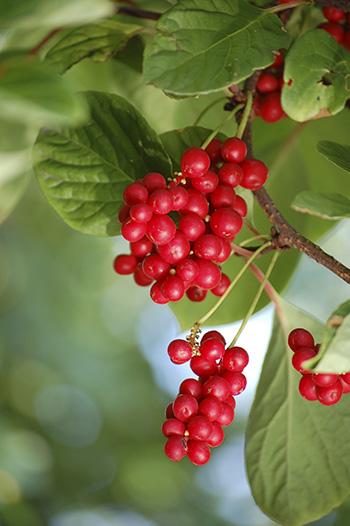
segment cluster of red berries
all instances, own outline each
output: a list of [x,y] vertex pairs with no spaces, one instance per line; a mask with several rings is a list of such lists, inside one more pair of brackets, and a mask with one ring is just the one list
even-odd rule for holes
[[256,116],[260,116],[265,122],[271,123],[276,122],[283,118],[285,114],[281,104],[281,92],[283,85],[283,69],[284,59],[283,52],[279,51],[275,56],[274,63],[268,68],[262,71],[257,81],[256,88],[257,92],[254,98],[254,111]]
[[208,462],[210,458],[210,448],[220,446],[224,439],[224,432],[222,427],[230,425],[234,419],[235,400],[234,396],[239,395],[246,387],[246,378],[242,372],[248,363],[249,359],[247,352],[241,347],[233,347],[225,350],[226,341],[218,331],[210,331],[204,335],[196,348],[193,356],[193,348],[189,342],[184,340],[175,340],[168,346],[168,353],[174,363],[183,363],[191,358],[191,369],[198,375],[198,379],[190,378],[186,379],[181,383],[178,396],[166,409],[166,419],[162,427],[163,435],[168,438],[165,447],[165,453],[171,461],[180,461],[186,455],[194,465],[202,465]]
[[344,46],[348,50],[350,51],[350,13],[345,13],[342,9],[333,6],[323,7],[323,14],[327,20],[327,22],[320,24],[318,27],[328,32],[339,44]]
[[181,174],[169,184],[160,173],[149,173],[142,179],[127,186],[123,194],[124,204],[119,213],[122,235],[130,244],[131,254],[118,255],[114,261],[114,269],[119,274],[133,274],[136,284],[143,286],[152,285],[150,291],[151,298],[157,303],[165,304],[171,301],[178,301],[186,294],[191,301],[203,301],[209,289],[215,296],[222,296],[230,284],[230,278],[221,271],[221,265],[232,255],[231,242],[243,227],[243,218],[247,213],[246,201],[234,192],[238,185],[255,191],[264,184],[268,175],[268,169],[262,161],[246,158],[247,146],[241,139],[234,137],[223,142],[213,138],[206,150],[195,147],[187,149],[181,159]]
[[342,395],[350,392],[350,373],[341,374],[325,373],[313,373],[309,370],[303,368],[304,362],[316,356],[319,350],[319,344],[315,345],[314,339],[311,333],[304,329],[300,328],[295,328],[289,335],[288,340],[288,344],[294,353],[292,360],[292,364],[295,369],[303,375],[299,383],[299,391],[302,397],[310,401],[314,401],[318,400],[321,404],[328,406],[333,405],[340,401]]

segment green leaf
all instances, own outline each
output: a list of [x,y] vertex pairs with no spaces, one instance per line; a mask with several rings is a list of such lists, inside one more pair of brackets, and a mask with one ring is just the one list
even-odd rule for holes
[[292,206],[296,211],[309,214],[323,219],[334,220],[339,220],[343,218],[350,218],[350,199],[349,199],[341,194],[333,193],[321,193],[309,191],[303,191],[296,196],[292,204]]
[[309,329],[320,342],[324,331],[321,324],[296,308],[282,300],[279,307],[280,319],[275,319],[272,335],[252,409],[249,418],[246,439],[246,460],[248,476],[255,501],[261,509],[275,521],[286,526],[301,526],[325,515],[344,501],[350,493],[350,442],[348,438],[350,419],[349,401],[345,395],[341,402],[331,408],[304,400],[298,392],[299,373],[294,370],[291,364],[292,354],[287,345],[287,337],[290,330],[299,326]]
[[5,119],[34,125],[38,127],[42,126],[73,124],[81,122],[87,117],[87,109],[82,97],[76,94],[71,83],[59,76],[50,68],[34,59],[29,60],[25,57],[0,57],[0,69],[2,73],[0,77],[0,116]]
[[117,52],[121,48],[125,45],[128,40],[142,28],[138,25],[124,22],[122,17],[114,17],[97,23],[83,26],[69,30],[64,31],[57,42],[51,47],[45,57],[45,61],[54,66],[62,73],[77,63],[86,58],[91,58],[95,61],[101,62],[106,60]]
[[288,45],[289,38],[277,16],[266,11],[255,7],[244,0],[181,0],[162,16],[157,25],[158,33],[145,48],[144,74],[146,81],[154,84],[169,93],[181,96],[189,96],[217,91],[246,78],[255,70],[266,67],[273,62],[273,52]]
[[320,141],[317,146],[319,152],[323,155],[329,160],[337,166],[341,168],[346,171],[350,171],[350,146],[346,145],[342,145],[335,142],[329,141]]
[[63,129],[59,131],[41,131],[34,149],[34,166],[41,186],[49,202],[66,223],[75,229],[88,234],[104,236],[119,234],[119,225],[116,215],[122,203],[122,193],[126,185],[151,171],[159,171],[168,177],[171,172],[170,161],[156,134],[141,115],[125,100],[118,96],[99,92],[87,92],[86,96],[92,117],[86,125],[75,129]]
[[350,94],[349,76],[350,72],[350,54],[341,46],[325,31],[317,29],[308,32],[295,41],[286,58],[284,74],[285,83],[282,92],[282,105],[287,114],[294,120],[303,122],[312,119],[334,115],[342,110]]

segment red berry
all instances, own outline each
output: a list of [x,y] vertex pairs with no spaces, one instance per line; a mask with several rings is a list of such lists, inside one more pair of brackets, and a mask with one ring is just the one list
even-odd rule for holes
[[186,292],[186,294],[189,299],[190,300],[194,302],[199,302],[203,301],[206,297],[208,291],[195,286],[189,288]]
[[222,146],[221,151],[221,155],[224,161],[239,163],[243,161],[247,154],[247,147],[245,143],[240,138],[234,137],[226,140]]
[[303,368],[303,363],[308,360],[314,357],[317,353],[312,349],[306,348],[302,348],[300,349],[294,353],[292,360],[292,364],[295,369],[299,372],[304,375],[312,374],[312,371]]
[[225,345],[221,339],[213,337],[214,338],[209,338],[201,342],[199,349],[201,356],[209,361],[215,361],[221,359],[225,352]]
[[230,279],[226,274],[222,274],[220,281],[217,286],[211,289],[211,291],[215,296],[220,297],[224,295],[231,283]]
[[146,188],[147,188],[149,192],[153,192],[155,190],[161,189],[165,189],[166,187],[166,180],[161,174],[153,172],[145,175],[143,179],[143,183]]
[[128,219],[129,218],[129,214],[130,208],[128,205],[124,205],[119,211],[118,216],[119,221],[122,223]]
[[339,379],[337,374],[326,374],[322,373],[324,374],[314,374],[312,375],[312,379],[316,386],[323,387],[329,387],[335,384],[338,380]]
[[294,351],[298,351],[301,347],[308,348],[313,348],[315,344],[314,339],[310,332],[301,328],[297,328],[292,330],[289,334],[288,339],[288,344],[290,348]]
[[176,462],[181,461],[186,454],[185,443],[182,437],[176,436],[171,436],[167,441],[164,448],[165,453],[169,459]]
[[142,286],[146,286],[150,285],[153,281],[153,279],[149,277],[144,273],[140,264],[139,263],[134,273],[134,280],[137,285]]
[[172,265],[176,264],[180,261],[187,257],[190,251],[190,244],[185,235],[181,232],[177,231],[175,235],[171,241],[158,247],[158,251],[160,256],[167,262]]
[[187,430],[189,434],[189,439],[193,440],[206,441],[209,437],[212,431],[212,425],[210,421],[204,416],[202,415],[192,416],[187,425]]
[[171,361],[176,364],[182,364],[190,360],[192,356],[192,348],[190,344],[185,340],[180,339],[176,339],[171,342],[168,347],[167,351]]
[[136,270],[137,264],[137,260],[135,256],[133,255],[120,255],[115,258],[115,259],[113,264],[115,272],[119,274],[124,275],[132,274]]
[[284,61],[284,57],[282,52],[281,51],[274,53],[274,61],[271,67],[276,68],[277,68],[281,67]]
[[341,398],[343,391],[341,383],[339,379],[335,384],[329,387],[316,387],[317,398],[321,404],[328,406],[336,404]]
[[193,246],[195,255],[200,258],[211,260],[216,258],[220,253],[221,249],[221,240],[216,236],[212,234],[205,234],[200,237],[195,241]]
[[146,187],[142,183],[138,182],[135,182],[128,185],[125,189],[123,193],[123,198],[126,204],[130,206],[140,203],[146,203],[148,198],[148,191]]
[[317,400],[316,387],[316,386],[312,380],[312,377],[309,375],[305,375],[307,376],[302,376],[299,383],[299,392],[304,399],[311,401]]
[[184,177],[193,178],[201,177],[209,170],[210,166],[210,158],[206,151],[199,148],[193,147],[186,150],[181,159],[181,172]]
[[[260,100],[260,115],[262,119],[266,122],[273,123],[271,122],[276,122],[281,119],[285,115],[281,103],[281,95],[279,91],[277,92],[269,93],[263,96]],[[275,82],[278,82],[277,78]]]
[[142,203],[138,203],[140,204],[133,205],[130,209],[130,218],[135,221],[141,223],[148,223],[152,217],[153,213],[151,208],[148,204]]
[[229,404],[224,402],[222,402],[221,407],[221,411],[216,421],[222,426],[226,426],[230,425],[233,421],[235,416],[233,407]]
[[230,257],[232,252],[232,248],[230,242],[224,239],[220,238],[221,240],[221,248],[220,252],[216,258],[215,257],[215,262],[219,263],[223,263],[224,262]]
[[221,159],[221,149],[222,143],[219,139],[215,138],[209,143],[209,144],[206,149],[206,151],[208,154],[213,164],[214,164],[218,163]]
[[204,396],[213,396],[219,400],[224,401],[230,394],[230,385],[223,377],[219,376],[210,376],[203,385],[203,389],[202,391]]
[[144,223],[140,223],[136,222],[131,219],[127,219],[123,224],[121,228],[121,234],[127,241],[134,242],[138,241],[143,238],[146,233],[147,229],[147,225]]
[[155,303],[160,304],[166,304],[169,302],[169,298],[164,295],[162,291],[161,284],[160,282],[155,282],[152,286],[150,290],[150,294],[151,298]]
[[216,398],[212,396],[208,396],[203,399],[199,404],[198,412],[203,415],[207,418],[212,422],[216,420],[219,416],[221,412],[222,408],[221,402]]
[[171,403],[169,403],[166,409],[165,414],[167,419],[174,418],[173,407],[172,409],[173,404]]
[[242,187],[252,190],[256,190],[262,187],[266,181],[268,176],[268,169],[266,165],[261,161],[252,159],[248,159],[241,164],[244,174],[241,184]]
[[246,378],[242,373],[238,372],[227,371],[222,374],[222,377],[229,383],[231,390],[231,394],[235,396],[241,393],[246,387],[247,382]]
[[239,185],[243,177],[243,173],[242,169],[239,164],[235,163],[225,163],[219,170],[219,174],[220,182],[227,185],[231,187],[235,187]]
[[152,209],[155,214],[164,215],[169,213],[173,208],[173,201],[172,196],[169,190],[165,189],[160,189],[152,192],[148,200],[149,205]]
[[211,193],[210,198],[211,203],[214,208],[232,207],[234,203],[236,195],[234,191],[231,186],[225,185],[220,185]]
[[346,49],[350,51],[350,32],[349,30],[345,33],[344,38],[343,44]]
[[275,75],[271,73],[267,72],[262,72],[260,75],[256,85],[257,90],[261,93],[270,93],[275,91],[279,89],[278,81]]
[[248,364],[249,360],[249,356],[247,352],[243,348],[239,347],[234,347],[227,349],[223,357],[222,363],[224,368],[229,371],[238,372],[242,372]]
[[217,366],[215,362],[206,360],[201,356],[193,356],[191,360],[190,365],[191,368],[194,373],[201,377],[208,377],[216,373],[217,371]]
[[341,375],[342,380],[347,383],[350,384],[350,373],[345,373]]
[[327,22],[319,25],[318,27],[326,31],[340,44],[341,44],[344,38],[344,34],[345,34],[343,26],[339,24],[331,22]]
[[169,243],[174,237],[176,233],[176,226],[173,220],[169,217],[165,215],[154,215],[150,221],[147,226],[147,233],[149,237],[152,241],[158,245],[163,245]]
[[201,340],[201,344],[202,344],[209,339],[216,339],[220,340],[223,344],[225,347],[226,343],[225,339],[221,333],[215,330],[211,330],[204,334]]
[[327,6],[329,7],[324,7],[322,11],[325,17],[329,22],[333,22],[335,23],[344,21],[346,17],[344,11],[341,9],[337,7],[333,6]]
[[209,209],[208,201],[204,195],[198,191],[194,189],[188,189],[188,195],[189,199],[186,205],[182,210],[182,212],[188,212],[186,213],[192,212],[203,218],[207,216]]
[[236,404],[235,400],[233,396],[229,396],[225,401],[225,403],[229,404],[234,410],[236,406]]
[[202,442],[194,440],[189,440],[187,446],[187,454],[189,459],[193,464],[198,465],[204,465],[209,461],[210,457],[210,450],[208,446]]
[[193,260],[189,258],[185,258],[177,264],[176,269],[176,275],[178,275],[184,282],[188,282],[190,283],[195,280],[197,276],[199,271],[198,264]]
[[199,237],[204,234],[206,228],[203,219],[194,213],[188,213],[181,218],[179,222],[179,228],[181,232],[183,232],[186,237],[189,241],[195,241]]
[[180,420],[185,422],[189,420],[192,416],[196,414],[198,410],[198,402],[193,396],[185,394],[179,394],[173,403],[173,411],[176,418]]
[[197,399],[201,398],[202,392],[202,384],[197,380],[193,378],[188,378],[183,381],[180,385],[179,392],[182,394],[187,394],[191,395]]
[[163,260],[161,256],[157,254],[151,254],[144,259],[142,263],[142,269],[145,274],[149,277],[153,279],[158,280],[161,278],[166,276],[169,272],[170,266],[167,262]]
[[243,221],[241,216],[236,212],[230,208],[221,208],[214,211],[210,219],[210,225],[213,232],[220,237],[229,239],[233,239],[240,231],[243,225]]
[[163,281],[161,285],[161,290],[165,297],[167,297],[170,301],[175,302],[181,300],[185,293],[185,287],[184,283],[182,279],[175,275],[168,275]]
[[199,287],[206,290],[211,289],[217,286],[220,281],[221,277],[221,270],[216,264],[211,261],[206,260],[202,259],[197,259],[196,261],[198,265],[199,271],[195,281],[195,284]]
[[343,394],[348,394],[350,391],[350,386],[347,382],[346,383],[342,377],[340,377],[341,385],[342,383]]
[[172,200],[172,210],[177,211],[182,209],[187,205],[189,198],[188,192],[187,191],[184,187],[180,186],[175,186],[169,190]]
[[132,243],[130,243],[130,247],[131,253],[135,256],[140,258],[144,257],[149,254],[150,254],[153,248],[153,244],[147,237],[143,237],[142,239],[136,242]]
[[212,431],[209,437],[206,442],[211,447],[217,447],[221,445],[223,443],[224,439],[224,432],[222,428],[217,422],[213,422],[212,425]]
[[246,202],[241,196],[237,195],[232,207],[241,217],[245,217],[247,215],[248,211],[247,203]]
[[192,180],[192,187],[204,194],[207,194],[212,192],[215,190],[219,183],[219,178],[216,173],[212,171],[209,171],[201,177],[196,179]]
[[183,437],[183,436],[185,432],[186,428],[184,423],[174,418],[170,418],[163,423],[162,430],[163,435],[167,437],[172,436],[179,436]]

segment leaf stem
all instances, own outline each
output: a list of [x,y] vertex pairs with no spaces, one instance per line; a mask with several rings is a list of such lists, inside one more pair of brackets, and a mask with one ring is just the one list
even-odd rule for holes
[[205,149],[221,130],[225,124],[235,116],[244,106],[243,104],[239,104],[241,105],[237,105],[234,109],[226,118],[220,125],[220,126],[213,131],[207,138],[203,143],[201,146],[202,149]]
[[230,345],[230,347],[235,345],[247,324],[250,318],[254,312],[266,285],[275,265],[280,253],[276,251],[273,256],[269,266],[254,298],[251,305],[246,314],[237,332]]
[[266,240],[269,239],[267,235],[261,234],[257,235],[256,235],[247,239],[246,239],[240,243],[240,247],[245,247],[245,246],[250,244],[251,242],[256,241],[262,239]]
[[247,125],[251,113],[253,101],[253,95],[252,91],[248,91],[247,94],[247,99],[242,118],[240,121],[236,135],[238,138],[242,138],[243,135]]
[[303,5],[312,4],[312,0],[291,0],[291,1],[287,3],[281,4],[267,8],[265,10],[271,13],[275,13],[289,9],[296,7],[302,6]]
[[226,99],[227,98],[220,97],[220,98],[213,101],[201,111],[194,123],[193,126],[197,126],[202,118],[203,118],[205,114],[217,104],[220,102],[224,102]]
[[241,269],[235,277],[228,288],[215,305],[203,316],[197,321],[195,325],[202,325],[212,316],[225,300],[235,286],[248,268],[251,264],[259,255],[266,248],[271,245],[271,242],[267,242],[256,250],[249,258]]

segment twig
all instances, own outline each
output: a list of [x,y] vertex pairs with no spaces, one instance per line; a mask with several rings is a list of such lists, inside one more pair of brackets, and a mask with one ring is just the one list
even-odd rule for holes
[[49,33],[34,47],[30,50],[28,54],[31,56],[37,55],[40,50],[45,46],[47,42],[53,38],[57,33],[61,31],[61,29],[60,28],[56,28]]

